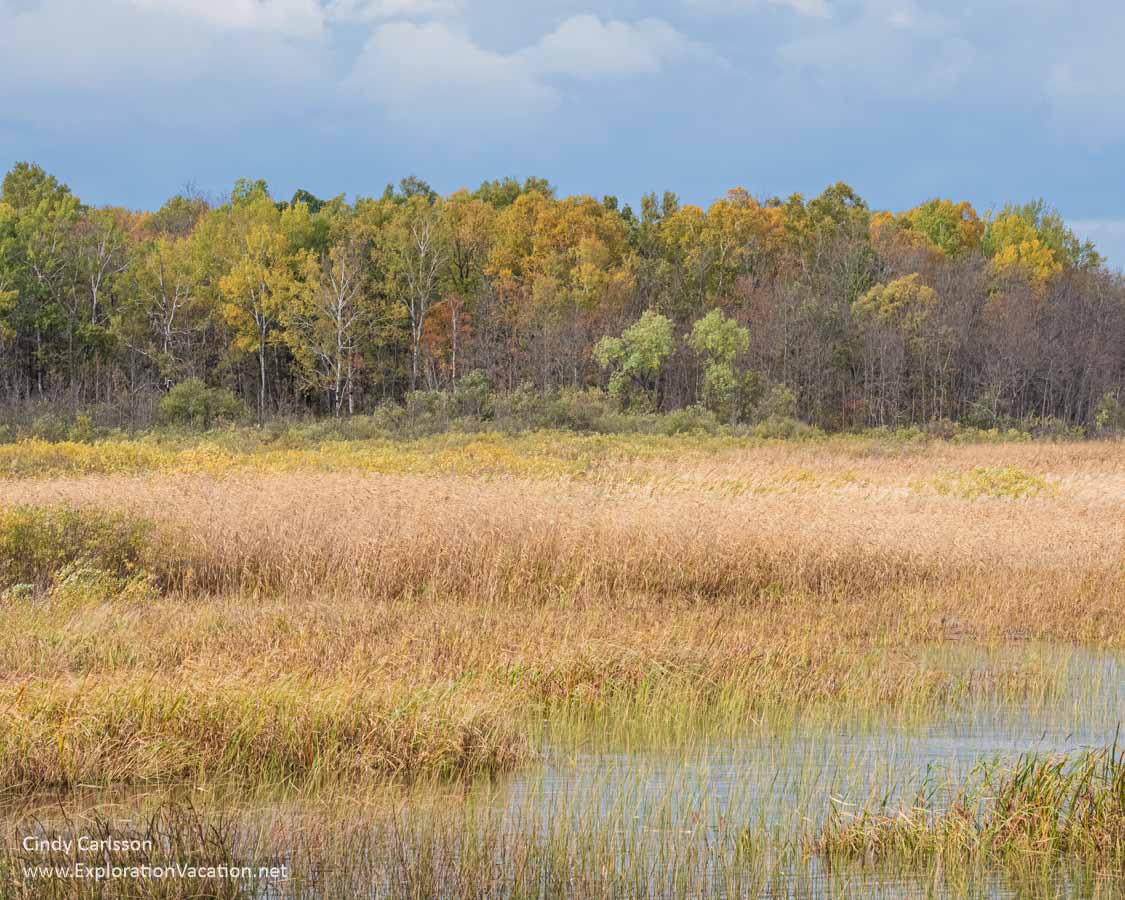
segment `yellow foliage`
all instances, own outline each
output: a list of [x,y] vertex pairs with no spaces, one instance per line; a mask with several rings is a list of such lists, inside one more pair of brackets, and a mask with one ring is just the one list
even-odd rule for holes
[[862,317],[870,316],[885,324],[898,323],[909,327],[919,325],[937,300],[936,291],[920,282],[920,274],[914,273],[894,280],[887,284],[877,284],[855,303],[855,312]]
[[1053,277],[1061,272],[1063,267],[1054,250],[1043,241],[1034,226],[1016,213],[1010,213],[1001,216],[991,223],[989,229],[989,239],[994,253],[992,263],[994,271],[1001,276],[1016,274],[1023,275],[1034,287],[1042,287]]
[[1019,273],[1025,276],[1032,285],[1040,287],[1062,271],[1063,267],[1056,257],[1053,250],[1036,237],[1016,244],[1011,244],[998,251],[993,260],[993,266],[997,274],[1004,275]]

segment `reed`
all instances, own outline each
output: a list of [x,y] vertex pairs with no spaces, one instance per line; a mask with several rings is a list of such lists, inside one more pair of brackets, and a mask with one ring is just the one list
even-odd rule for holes
[[924,786],[917,800],[898,809],[866,808],[854,814],[840,814],[835,808],[824,826],[808,840],[809,851],[833,861],[896,862],[907,864],[941,862],[944,866],[983,864],[1012,868],[1032,867],[1046,863],[1085,863],[1125,881],[1125,758],[1116,741],[1108,747],[1062,756],[1023,755],[1014,764],[986,763],[946,801],[939,799],[946,792],[933,783]]

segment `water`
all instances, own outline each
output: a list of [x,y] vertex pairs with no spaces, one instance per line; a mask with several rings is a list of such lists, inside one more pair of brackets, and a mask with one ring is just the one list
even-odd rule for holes
[[[181,791],[204,815],[226,817],[236,854],[244,859],[284,861],[298,874],[282,881],[259,880],[246,889],[260,897],[416,895],[777,896],[1020,896],[1028,887],[1008,884],[999,873],[981,873],[970,883],[949,883],[931,871],[831,872],[799,850],[801,835],[813,833],[832,808],[843,813],[874,805],[895,808],[926,789],[939,806],[982,763],[1002,763],[1030,753],[1071,753],[1112,743],[1125,715],[1125,654],[1027,645],[994,650],[971,647],[941,650],[943,665],[952,670],[999,671],[1028,666],[1051,673],[1057,690],[1018,701],[985,692],[959,705],[897,712],[798,711],[736,728],[713,723],[672,730],[674,739],[646,729],[543,726],[540,762],[513,776],[472,786],[398,787],[361,796],[246,798],[220,790]],[[176,795],[171,788],[164,794],[69,797],[56,808],[73,818],[111,800],[113,821],[139,821],[157,798]],[[1051,895],[1111,895],[1125,885],[1064,880],[1043,885]]]

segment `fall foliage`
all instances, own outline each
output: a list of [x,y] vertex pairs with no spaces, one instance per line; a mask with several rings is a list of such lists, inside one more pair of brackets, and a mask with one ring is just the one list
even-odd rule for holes
[[980,213],[967,202],[935,197],[903,211],[874,210],[847,184],[836,183],[816,197],[758,198],[738,187],[705,208],[680,202],[674,193],[645,195],[636,210],[613,197],[558,197],[545,179],[492,181],[442,197],[421,179],[409,178],[374,197],[320,199],[305,190],[280,201],[262,181],[239,180],[221,201],[178,195],[153,212],[90,207],[39,166],[20,162],[5,176],[0,201],[0,386],[11,421],[48,406],[118,427],[144,427],[157,417],[161,399],[178,384],[229,392],[259,417],[297,413],[342,416],[401,402],[420,392],[453,392],[470,376],[473,391],[555,393],[565,390],[603,389],[624,410],[668,411],[700,404],[724,422],[754,421],[780,396],[785,411],[826,429],[961,420],[984,427],[1029,417],[1091,427],[1125,388],[1125,283],[1041,201]]

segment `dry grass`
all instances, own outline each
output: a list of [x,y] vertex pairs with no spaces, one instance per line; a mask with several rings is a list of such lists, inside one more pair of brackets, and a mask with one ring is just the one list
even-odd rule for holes
[[[947,672],[920,650],[940,642],[1039,639],[1125,647],[1125,449],[1117,443],[906,446],[857,440],[747,448],[724,443],[650,443],[638,460],[602,445],[597,468],[571,444],[542,451],[550,459],[587,460],[569,473],[532,458],[521,475],[499,474],[495,459],[534,453],[536,444],[525,439],[476,445],[452,466],[459,474],[374,474],[365,467],[287,472],[275,466],[229,466],[217,475],[190,471],[12,480],[0,484],[0,505],[118,510],[152,523],[140,574],[76,570],[0,601],[0,716],[7,716],[0,761],[10,784],[219,775],[274,781],[365,773],[470,772],[511,766],[521,756],[528,712],[670,720],[701,713],[734,719],[813,702],[873,706],[953,702],[969,694],[1047,690],[1043,672]],[[416,703],[416,718],[393,716],[403,702]],[[126,752],[132,735],[147,748]]]

